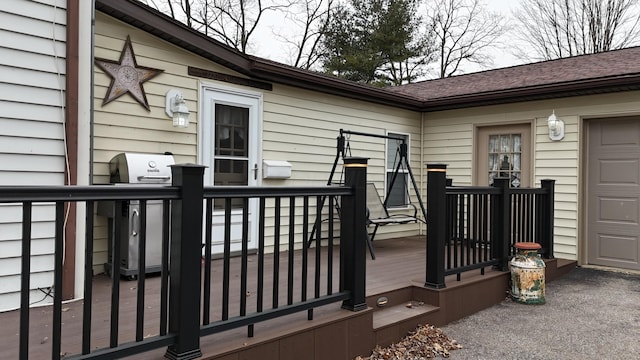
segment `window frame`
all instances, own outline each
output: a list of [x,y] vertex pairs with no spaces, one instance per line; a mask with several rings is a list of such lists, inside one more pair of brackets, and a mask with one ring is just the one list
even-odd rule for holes
[[534,141],[535,130],[533,121],[519,121],[517,122],[503,123],[484,125],[476,125],[474,128],[474,135],[473,156],[474,162],[472,166],[473,172],[472,184],[479,186],[489,186],[489,180],[487,175],[488,165],[489,135],[517,134],[521,135],[521,170],[520,187],[524,188],[529,187],[533,183]]
[[[399,145],[393,147],[394,153],[390,154],[391,147],[390,144],[391,141],[395,142],[399,140],[387,138],[385,142],[384,182],[384,200],[386,201],[387,194],[389,193],[389,174],[391,174],[395,171],[395,167],[391,168],[388,167],[390,160],[393,165],[397,166],[396,159],[396,155]],[[409,169],[406,167],[401,167],[398,172],[398,176],[394,185],[397,186],[398,181],[404,182],[405,186],[403,190],[404,196],[404,201],[402,205],[391,205],[387,204],[386,207],[389,210],[402,209],[406,209],[410,207],[410,193],[409,186],[410,188]],[[411,134],[403,132],[386,130],[386,136],[391,137],[404,137],[407,145],[407,164],[410,164],[410,154]],[[399,177],[404,175],[404,181]]]

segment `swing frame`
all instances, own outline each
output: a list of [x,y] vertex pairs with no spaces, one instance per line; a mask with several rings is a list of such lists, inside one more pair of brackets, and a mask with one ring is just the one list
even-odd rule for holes
[[[387,210],[387,203],[401,167],[404,166],[411,180],[423,217],[422,219],[416,216],[405,216],[408,221],[399,222],[391,216],[386,217],[388,218],[369,219],[369,211],[367,211],[367,225],[374,225],[373,233],[367,235],[367,243],[372,259],[375,259],[372,243],[379,227],[388,224],[397,224],[410,222],[411,220],[425,222],[426,220],[426,210],[424,205],[412,170],[407,157],[407,146],[405,138],[388,135],[382,135],[341,129],[338,138],[337,136],[336,154],[328,180],[327,185],[336,184],[332,181],[341,158],[343,161],[347,151],[350,153],[350,143],[347,142],[347,138],[353,135],[360,136],[378,138],[389,140],[395,140],[400,142],[396,156],[399,157],[394,170],[393,175],[387,187],[387,191],[383,204],[385,211]],[[324,207],[325,198],[321,199],[321,208]],[[312,232],[312,238],[315,231],[315,223]],[[375,196],[379,197],[377,190]],[[409,203],[411,201],[409,194]]]

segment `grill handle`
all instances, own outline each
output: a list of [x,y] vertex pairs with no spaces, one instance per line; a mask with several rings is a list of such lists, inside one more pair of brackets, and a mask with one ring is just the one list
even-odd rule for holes
[[157,176],[151,175],[145,175],[143,176],[139,176],[137,177],[138,181],[150,180],[161,181],[167,181],[171,179],[171,177],[167,175],[164,176],[160,175],[155,175]]
[[136,236],[138,235],[139,223],[139,219],[138,221],[139,215],[139,213],[137,209],[133,209],[131,219],[131,225],[130,227],[132,231],[131,234],[132,236]]

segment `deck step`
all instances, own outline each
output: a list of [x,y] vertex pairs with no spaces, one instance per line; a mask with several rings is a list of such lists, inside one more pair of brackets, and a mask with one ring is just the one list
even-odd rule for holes
[[404,303],[383,308],[378,310],[373,313],[373,329],[378,330],[386,327],[392,325],[412,319],[422,317],[428,314],[436,312],[440,309],[439,307],[427,304],[421,301],[417,301],[408,301]]

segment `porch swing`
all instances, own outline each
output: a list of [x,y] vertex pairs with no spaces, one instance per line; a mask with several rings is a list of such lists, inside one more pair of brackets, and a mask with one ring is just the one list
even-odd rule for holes
[[[414,223],[419,221],[424,223],[426,218],[426,211],[419,192],[414,176],[407,158],[407,145],[404,138],[387,135],[381,135],[340,129],[340,134],[337,138],[336,154],[327,185],[342,185],[343,179],[343,171],[340,172],[340,178],[337,183],[333,180],[338,164],[345,156],[351,156],[351,150],[350,139],[352,135],[379,138],[389,140],[396,140],[398,144],[394,160],[394,171],[388,185],[388,189],[383,202],[374,183],[368,181],[366,190],[367,210],[367,226],[373,226],[373,231],[367,234],[366,242],[372,259],[375,259],[372,243],[379,227],[390,224],[401,224]],[[401,169],[403,174],[402,178],[405,183],[403,187],[406,191],[405,197],[408,201],[407,206],[413,210],[409,213],[397,214],[390,214],[387,208],[388,202],[392,195],[393,186]],[[419,217],[417,207],[411,202],[411,198],[404,174],[409,174],[421,211],[422,217]],[[317,223],[321,219],[317,219],[311,234],[312,239],[315,232]],[[324,207],[325,197],[321,201],[321,208]],[[335,201],[336,207],[339,213],[339,202]]]

